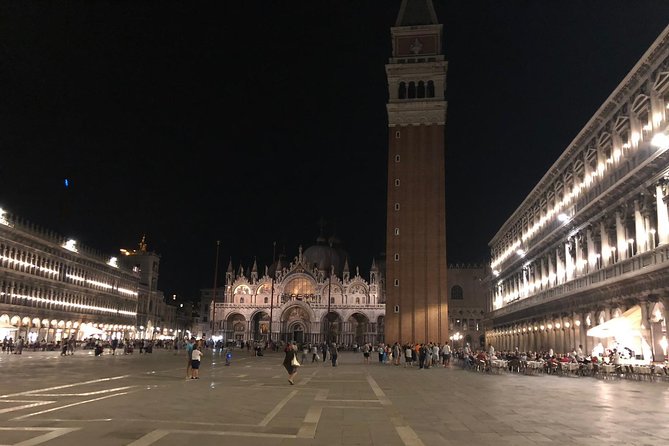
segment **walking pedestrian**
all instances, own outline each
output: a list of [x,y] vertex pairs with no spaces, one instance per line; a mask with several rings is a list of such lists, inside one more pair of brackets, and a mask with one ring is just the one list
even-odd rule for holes
[[409,367],[413,366],[413,349],[412,349],[410,344],[405,345],[405,368],[408,364]]
[[225,364],[226,366],[230,366],[230,364],[232,356],[232,351],[231,347],[226,347],[225,350]]
[[399,344],[399,342],[395,342],[392,349],[393,361],[394,365],[398,366],[400,365],[401,357],[401,348]]
[[201,359],[203,355],[200,346],[194,344],[191,354],[191,379],[199,379],[199,371]]
[[449,347],[448,341],[446,341],[442,349],[443,357],[443,363],[444,367],[446,367],[450,364],[451,350],[450,345]]
[[289,343],[284,350],[285,354],[283,365],[287,371],[288,375],[288,380],[291,385],[294,385],[294,378],[297,372],[299,366],[297,365],[296,346],[294,343]]
[[363,356],[364,357],[363,362],[365,364],[369,364],[370,350],[370,345],[369,343],[365,343],[362,348]]
[[330,350],[330,354],[331,358],[332,366],[335,367],[337,366],[337,362],[338,354],[337,344],[333,342],[331,347]]
[[193,337],[189,340],[187,340],[186,346],[187,360],[186,379],[189,379],[192,374],[192,353],[194,349],[195,338]]
[[328,349],[327,343],[324,342],[322,345],[323,362],[325,362],[327,357]]

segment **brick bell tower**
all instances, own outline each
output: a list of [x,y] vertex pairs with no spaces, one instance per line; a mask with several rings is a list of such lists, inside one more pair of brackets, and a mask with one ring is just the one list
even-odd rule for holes
[[393,53],[386,67],[389,96],[387,107],[389,144],[388,161],[386,259],[386,291],[385,342],[444,342],[448,340],[447,275],[445,207],[445,129],[447,104],[445,97],[447,63],[442,50],[442,25],[438,23],[432,0],[403,0],[395,26],[391,30]]

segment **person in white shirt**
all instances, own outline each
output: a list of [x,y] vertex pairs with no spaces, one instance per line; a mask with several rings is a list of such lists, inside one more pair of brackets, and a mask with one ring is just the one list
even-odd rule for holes
[[448,366],[450,363],[451,349],[447,341],[442,348],[443,364],[444,367]]
[[198,344],[193,349],[192,354],[192,358],[191,362],[192,372],[191,379],[199,379],[199,371],[201,359],[203,355]]
[[433,355],[432,353],[433,360],[433,364],[435,367],[439,364],[440,352],[440,348],[438,344],[436,342],[433,346]]

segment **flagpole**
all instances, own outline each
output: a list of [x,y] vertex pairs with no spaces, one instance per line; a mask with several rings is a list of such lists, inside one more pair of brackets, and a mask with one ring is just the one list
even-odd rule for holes
[[331,341],[330,336],[331,338],[331,323],[330,319],[331,303],[331,288],[332,270],[333,268],[331,267],[328,284],[328,294],[327,313],[326,318],[327,328],[326,332],[327,334],[326,345],[329,345]]
[[[273,339],[272,334],[273,310],[274,283],[274,281],[276,274],[277,265],[274,265],[275,269],[271,277],[271,290],[270,309],[269,332],[269,339],[271,344]],[[273,265],[275,262],[276,240],[273,243]]]
[[216,327],[215,323],[216,313],[215,315],[216,309],[216,302],[217,280],[218,268],[219,258],[220,240],[217,240],[216,245],[216,254],[215,265],[214,278],[212,298],[212,315],[211,319],[212,333],[212,338],[215,334]]

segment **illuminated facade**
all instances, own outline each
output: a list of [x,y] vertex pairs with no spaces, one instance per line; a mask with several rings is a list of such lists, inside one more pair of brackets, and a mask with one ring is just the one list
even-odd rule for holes
[[[163,301],[162,306],[150,305],[161,293],[142,283],[145,273],[134,266],[137,262],[136,251],[120,258],[107,256],[29,223],[0,209],[0,338],[21,336],[29,342],[39,341],[56,342],[73,334],[79,341],[94,334],[103,338],[115,337],[134,338],[145,335],[148,326],[158,326],[154,322],[159,321],[169,324],[175,310],[166,308]],[[147,323],[141,330],[138,319]],[[132,266],[127,266],[128,258],[133,258]],[[151,329],[151,337],[157,333]]]
[[[385,310],[382,273],[373,260],[368,281],[360,276],[357,267],[355,275],[350,273],[346,254],[332,237],[328,243],[320,236],[316,245],[310,247],[303,252],[301,246],[297,257],[290,263],[280,261],[269,267],[261,277],[255,262],[248,272],[241,268],[235,272],[231,262],[227,270],[225,287],[217,290],[213,332],[227,341],[254,341],[271,339],[275,341],[291,341],[317,343],[327,341],[348,344],[383,341],[383,331]],[[205,289],[201,293],[203,303],[213,301],[212,289]]]
[[[665,29],[502,227],[490,242],[492,277],[488,338],[499,349],[514,348],[566,352],[582,344],[585,351],[590,351],[601,342],[605,347],[628,336],[635,345],[635,354],[646,360],[663,360],[666,354],[666,323],[669,292],[669,151],[669,29]],[[641,322],[608,325],[628,325],[632,332],[604,338],[592,336],[605,332],[593,328],[612,320],[626,321],[624,315],[638,306]]]
[[448,302],[449,324],[449,337],[452,347],[459,348],[468,343],[473,349],[485,348],[485,333],[484,324],[487,305],[488,287],[486,279],[489,275],[487,266],[475,264],[471,265],[457,264],[448,266],[448,277],[449,291]]
[[388,160],[386,251],[387,296],[386,305],[386,337],[389,342],[445,342],[448,338],[448,315],[445,204],[445,144],[446,102],[444,98],[447,65],[442,48],[442,25],[438,23],[431,0],[403,0],[396,23],[391,29],[393,52],[386,69],[390,99],[387,104],[389,145]]

